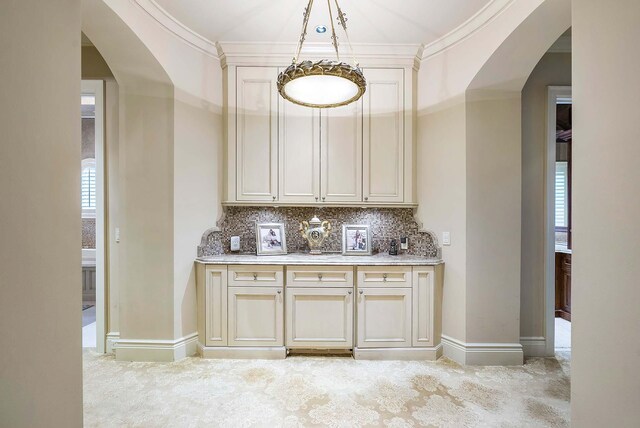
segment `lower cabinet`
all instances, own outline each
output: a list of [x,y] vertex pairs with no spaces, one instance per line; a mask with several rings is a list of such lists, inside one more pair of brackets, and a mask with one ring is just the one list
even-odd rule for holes
[[286,346],[290,348],[335,349],[349,349],[353,347],[353,290],[345,288],[319,288],[288,288],[286,292]]
[[443,353],[440,342],[443,266],[347,266],[211,265],[197,264],[198,329],[200,354],[205,357],[220,358],[286,358],[287,349],[352,350],[355,359],[436,359]]
[[228,300],[228,346],[283,346],[283,324],[284,300],[282,287],[229,287],[227,292]]
[[358,290],[357,317],[358,326],[357,337],[357,344],[359,348],[406,347],[410,347],[412,343],[411,333],[412,329],[411,321],[412,307],[412,288],[362,288]]

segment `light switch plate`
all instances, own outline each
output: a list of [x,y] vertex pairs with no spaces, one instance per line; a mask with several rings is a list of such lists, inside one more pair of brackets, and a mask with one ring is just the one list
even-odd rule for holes
[[450,232],[443,232],[443,239],[442,239],[444,247],[445,246],[449,246],[451,245],[451,241]]
[[240,249],[240,237],[238,236],[232,236],[230,240],[230,243],[231,251],[239,251]]

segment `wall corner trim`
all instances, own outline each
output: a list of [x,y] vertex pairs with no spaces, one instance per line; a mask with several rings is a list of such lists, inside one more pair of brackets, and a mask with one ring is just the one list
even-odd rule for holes
[[442,342],[444,349],[444,355],[462,365],[494,366],[503,366],[522,365],[524,360],[523,347],[521,343],[466,343],[446,335],[442,335]]
[[119,339],[114,347],[117,361],[123,361],[171,362],[180,360],[193,355],[197,354],[198,333],[195,332],[175,340],[156,340],[134,339]]

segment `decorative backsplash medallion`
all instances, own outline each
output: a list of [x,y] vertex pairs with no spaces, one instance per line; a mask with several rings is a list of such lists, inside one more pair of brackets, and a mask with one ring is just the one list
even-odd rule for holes
[[429,232],[419,232],[419,226],[413,216],[413,208],[347,208],[325,207],[321,208],[309,207],[227,207],[225,216],[218,226],[221,230],[206,232],[198,249],[198,257],[230,253],[230,236],[240,236],[240,253],[256,254],[255,223],[285,223],[286,239],[289,253],[309,251],[308,245],[299,232],[299,225],[304,220],[309,221],[315,214],[322,220],[327,220],[331,222],[334,231],[323,242],[323,252],[332,253],[341,253],[342,224],[367,224],[371,226],[373,253],[388,252],[390,240],[395,238],[399,243],[400,237],[409,237],[409,249],[400,253],[430,257],[438,257],[439,253],[436,241]]

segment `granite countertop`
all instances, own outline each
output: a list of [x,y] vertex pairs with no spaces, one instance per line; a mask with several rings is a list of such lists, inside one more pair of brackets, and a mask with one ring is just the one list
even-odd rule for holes
[[391,256],[385,253],[369,256],[344,256],[341,254],[328,253],[320,255],[313,255],[306,253],[293,253],[285,255],[276,255],[260,256],[248,254],[228,254],[206,257],[200,257],[196,259],[196,263],[207,264],[215,264],[222,265],[226,264],[253,265],[323,265],[350,266],[354,265],[363,266],[374,266],[378,265],[385,266],[432,266],[442,264],[443,260],[417,256],[405,255]]

